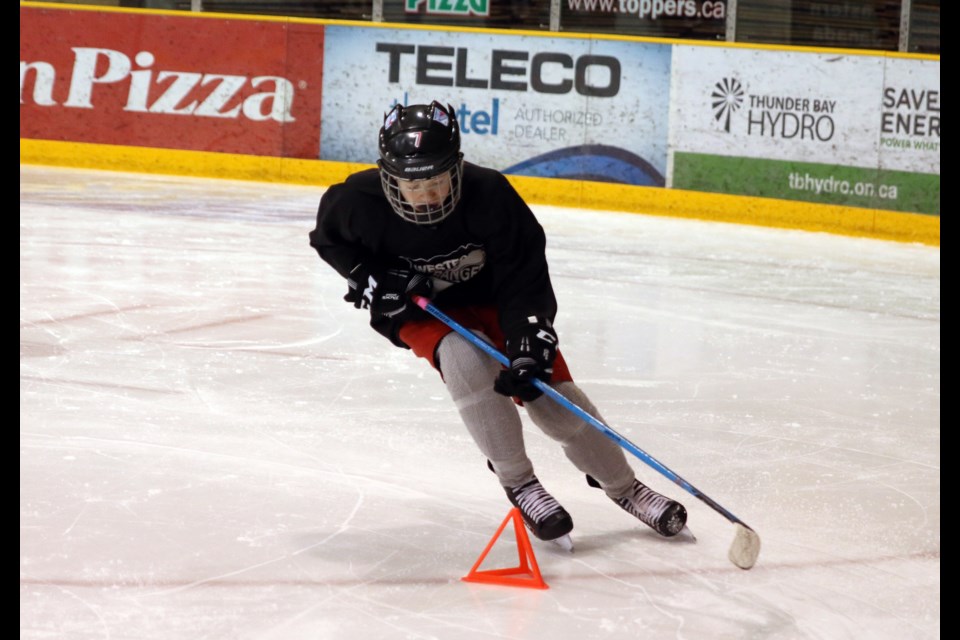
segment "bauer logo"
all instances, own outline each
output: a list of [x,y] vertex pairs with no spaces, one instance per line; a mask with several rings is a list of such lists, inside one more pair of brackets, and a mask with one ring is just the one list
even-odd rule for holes
[[489,0],[405,0],[405,13],[418,13],[446,15],[477,16],[489,16]]
[[[148,51],[140,51],[132,59],[123,52],[105,48],[73,47],[74,59],[66,89],[57,86],[58,74],[52,64],[42,61],[20,62],[20,104],[26,103],[24,94],[28,78],[33,78],[33,91],[28,97],[34,104],[44,107],[60,106],[77,109],[95,109],[104,101],[115,100],[118,88],[125,97],[122,111],[233,119],[244,118],[255,121],[293,122],[292,108],[294,97],[294,85],[283,77],[267,75],[253,77],[182,70],[155,70],[156,56]],[[98,95],[108,86],[113,89],[110,95]],[[60,104],[56,97],[66,93],[66,97]]]

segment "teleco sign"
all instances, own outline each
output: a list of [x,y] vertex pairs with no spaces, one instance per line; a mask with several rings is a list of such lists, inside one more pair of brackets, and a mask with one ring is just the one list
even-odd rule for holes
[[20,137],[305,158],[318,158],[322,65],[322,27],[264,22],[193,19],[183,17],[83,11],[44,10],[21,7]]

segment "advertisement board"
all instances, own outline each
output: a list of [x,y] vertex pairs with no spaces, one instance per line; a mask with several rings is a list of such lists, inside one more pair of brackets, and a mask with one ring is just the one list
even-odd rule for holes
[[880,168],[885,169],[935,174],[940,175],[940,66],[939,61],[896,59],[886,59],[880,102],[879,130],[880,134]]
[[[246,160],[246,175],[260,175],[259,159],[280,158],[370,164],[377,160],[377,135],[384,115],[395,103],[414,104],[437,100],[452,105],[460,123],[466,159],[513,175],[672,188],[689,192],[727,194],[936,215],[940,213],[940,59],[852,52],[757,49],[746,47],[666,43],[614,37],[414,28],[171,12],[98,9],[29,4],[20,6],[20,136],[22,141],[107,144],[116,148],[214,152],[202,162],[217,165],[220,153]],[[306,175],[307,166],[288,162],[286,173]]]
[[561,0],[560,5],[560,27],[566,31],[625,34],[675,38],[709,40],[723,40],[726,28],[727,0]]
[[470,32],[447,34],[415,30],[328,26],[325,33],[325,84],[323,96],[320,159],[372,163],[377,159],[377,134],[385,114],[394,103],[413,104],[436,100],[453,105],[458,116],[466,159],[517,175],[598,180],[650,186],[664,186],[666,170],[670,65],[670,45],[633,42]]
[[287,157],[316,158],[318,154],[323,44],[322,25],[244,20],[197,19],[186,16],[51,9],[20,6],[20,137],[40,139]]
[[939,214],[939,62],[929,64],[925,72],[915,75],[918,61],[861,55],[678,46],[674,47],[672,101],[675,106],[671,123],[671,186],[685,189],[791,199],[895,210]]

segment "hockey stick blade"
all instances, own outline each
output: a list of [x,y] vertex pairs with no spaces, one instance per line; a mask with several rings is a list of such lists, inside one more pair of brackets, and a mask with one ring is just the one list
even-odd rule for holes
[[[736,566],[742,569],[749,569],[753,567],[758,557],[761,545],[759,535],[750,527],[725,508],[633,443],[602,422],[566,398],[545,382],[535,379],[534,384],[544,394],[595,428],[645,463],[726,518],[735,525],[736,531],[734,540],[728,552],[728,559]],[[493,346],[448,316],[436,307],[426,298],[419,296],[412,296],[415,303],[503,365],[509,367],[509,359]]]
[[565,534],[565,535],[550,541],[560,549],[568,553],[572,553],[574,550],[574,544],[572,539],[569,534]]
[[759,536],[756,532],[741,523],[736,523],[735,526],[736,531],[735,538],[728,552],[728,558],[733,564],[742,569],[747,570],[753,567],[759,555],[761,544]]

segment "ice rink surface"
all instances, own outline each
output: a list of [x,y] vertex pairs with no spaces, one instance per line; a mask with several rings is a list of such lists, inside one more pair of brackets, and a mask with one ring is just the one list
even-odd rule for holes
[[[642,480],[686,504],[696,541],[659,538],[585,483],[556,445],[525,420],[527,440],[539,477],[575,518],[573,554],[535,540],[534,548],[548,591],[461,582],[510,507],[461,424],[436,372],[367,328],[364,314],[341,300],[346,284],[307,244],[322,189],[24,166],[20,170],[20,638],[255,639],[805,639],[940,638],[940,248],[786,230],[534,206],[548,234],[548,257],[561,308],[556,325],[574,376],[613,427],[757,530],[764,545],[755,568],[743,572],[725,559],[735,528],[716,512],[631,456]],[[484,568],[515,565],[513,538],[505,533]]]

